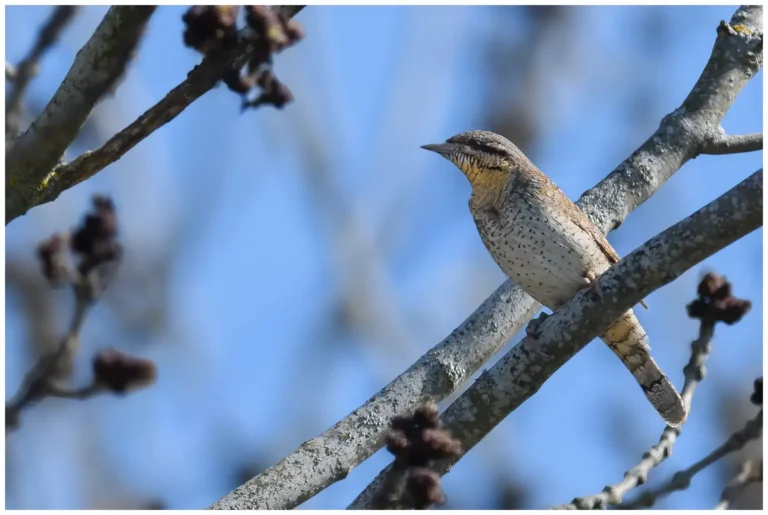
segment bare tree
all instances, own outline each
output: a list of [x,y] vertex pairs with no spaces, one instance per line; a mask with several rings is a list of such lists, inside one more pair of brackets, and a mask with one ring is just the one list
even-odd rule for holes
[[[762,170],[758,170],[715,200],[639,247],[598,279],[601,299],[582,292],[553,314],[538,320],[538,337],[525,337],[454,400],[438,419],[434,404],[458,392],[542,307],[508,279],[454,331],[359,408],[273,466],[260,473],[212,505],[212,509],[293,509],[342,478],[386,444],[397,458],[354,501],[350,508],[425,507],[445,500],[439,486],[441,476],[517,407],[534,396],[547,379],[629,308],[706,258],[762,226]],[[291,19],[303,6],[245,7],[245,26],[238,27],[236,6],[196,6],[185,14],[185,43],[205,56],[186,79],[100,147],[63,163],[63,158],[98,103],[118,86],[156,8],[152,6],[113,6],[76,57],[70,71],[40,115],[22,132],[24,96],[39,60],[73,16],[75,8],[56,8],[27,57],[16,66],[6,62],[6,80],[12,84],[6,115],[6,224],[102,171],[221,82],[243,98],[243,110],[269,104],[280,107],[293,97],[269,67],[276,54],[302,39],[303,29]],[[658,190],[684,163],[701,155],[721,155],[762,150],[762,134],[728,135],[720,123],[743,87],[762,67],[762,7],[743,6],[718,26],[712,54],[696,84],[680,106],[661,120],[658,129],[608,176],[582,196],[577,204],[600,230],[608,233]],[[155,365],[115,351],[100,353],[93,360],[94,381],[74,389],[59,382],[78,347],[78,335],[86,313],[103,290],[121,251],[115,245],[114,205],[102,198],[94,200],[95,215],[70,237],[55,236],[40,247],[45,278],[72,286],[76,301],[72,323],[60,342],[42,352],[15,396],[6,406],[7,427],[18,424],[21,410],[48,396],[84,399],[107,390],[120,393],[155,380]],[[318,173],[308,177],[316,204],[327,206],[325,224],[350,257],[350,268],[361,271],[342,280],[350,290],[363,291],[370,304],[356,305],[357,293],[345,292],[338,302],[340,313],[349,318],[336,326],[363,330],[385,339],[405,340],[400,313],[394,310],[376,316],[387,295],[387,283],[376,281],[376,260],[366,256],[385,252],[386,243],[367,240],[358,228],[344,225],[344,214],[354,208],[344,202],[328,172],[328,158],[317,148]],[[595,495],[577,498],[562,508],[649,505],[661,496],[686,487],[695,473],[761,435],[762,411],[711,454],[675,475],[668,483],[627,503],[622,499],[667,457],[681,430],[667,427],[658,442],[620,482]],[[699,338],[694,342],[682,394],[689,410],[696,385],[701,381],[715,322],[734,323],[749,310],[749,304],[731,295],[731,287],[713,275],[703,282],[690,314],[702,320]],[[528,143],[537,135],[533,104],[515,103],[490,122],[499,127],[510,127],[508,119],[522,113],[525,123],[515,128]],[[763,479],[755,460],[747,461],[724,489],[720,506],[727,507],[746,485]],[[561,9],[545,9],[534,13],[543,28],[572,26]],[[65,264],[61,253],[70,248],[81,260],[75,269]],[[536,73],[521,86],[532,95],[539,88]],[[45,316],[45,324],[35,327],[47,340],[54,324]],[[44,316],[50,309],[37,296],[28,298]],[[307,131],[299,135],[308,148],[315,140]],[[262,94],[248,97],[257,86]]]

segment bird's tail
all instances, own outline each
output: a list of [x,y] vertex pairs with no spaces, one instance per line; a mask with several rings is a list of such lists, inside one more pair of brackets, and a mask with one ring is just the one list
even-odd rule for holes
[[647,398],[668,425],[676,427],[682,424],[687,416],[684,404],[676,389],[650,355],[650,348],[647,335],[631,309],[618,320],[600,337],[632,373],[644,392]]

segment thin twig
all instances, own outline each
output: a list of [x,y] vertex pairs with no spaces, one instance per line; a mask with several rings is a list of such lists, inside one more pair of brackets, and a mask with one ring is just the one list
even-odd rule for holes
[[51,172],[60,162],[69,146],[76,137],[95,106],[108,92],[113,91],[131,59],[134,55],[156,6],[129,6],[117,5],[110,8],[93,34],[77,54],[73,63],[64,79],[37,119],[19,136],[13,140],[6,154],[6,223],[23,214],[35,204]]
[[[157,103],[145,112],[137,119],[111,138],[99,149],[86,152],[69,163],[48,167],[37,185],[37,193],[32,197],[19,198],[15,205],[6,208],[6,224],[35,206],[55,200],[62,192],[93,176],[110,164],[118,160],[137,144],[161,127],[174,119],[196,100],[217,85],[226,71],[233,68],[241,69],[252,56],[254,45],[248,38],[243,38],[234,49],[204,58],[202,62],[187,74],[187,78],[169,92]],[[292,17],[301,10],[304,6],[274,6],[273,9]]]
[[[613,485],[606,486],[602,492],[598,494],[576,498],[569,504],[557,506],[553,509],[604,509],[606,506],[620,504],[623,496],[632,489],[646,482],[648,473],[668,457],[683,427],[674,428],[667,426],[662,433],[658,444],[643,454],[641,462],[626,472],[622,481]],[[686,412],[690,413],[693,396],[698,385],[705,376],[706,370],[704,366],[710,352],[710,344],[714,331],[714,324],[703,320],[700,326],[699,336],[691,345],[691,356],[688,363],[684,368],[685,381],[681,394],[686,408]]]
[[[733,324],[742,318],[750,309],[751,305],[749,301],[732,296],[732,286],[725,278],[713,273],[704,275],[697,289],[698,297],[686,307],[689,317],[701,319],[699,338],[691,344],[691,358],[683,370],[685,379],[682,396],[686,411],[690,413],[693,396],[698,385],[706,375],[705,363],[709,353],[715,325],[719,322]],[[609,505],[620,504],[624,495],[633,488],[646,482],[648,473],[670,455],[681,428],[666,427],[662,435],[659,444],[643,455],[642,461],[626,473],[623,480],[617,484],[607,486],[601,494],[573,499],[571,504],[557,507],[563,509],[601,509]],[[699,463],[691,468],[690,475],[678,474],[673,478],[672,485],[642,497],[640,501],[622,505],[622,508],[636,507],[644,502],[650,507],[657,496],[688,486],[690,479],[699,469]]]
[[73,399],[84,400],[92,397],[100,393],[107,391],[105,385],[94,378],[94,380],[88,385],[84,387],[72,389],[59,385],[53,384],[49,385],[47,395],[53,397]]
[[692,479],[695,475],[717,461],[731,453],[740,450],[747,443],[760,437],[762,433],[763,421],[763,413],[761,409],[757,416],[746,423],[742,429],[732,434],[725,443],[706,456],[689,467],[674,474],[670,481],[656,489],[644,492],[634,501],[621,505],[622,509],[650,508],[660,498],[676,491],[684,490],[689,487]]
[[[6,405],[6,428],[14,428],[18,426],[21,411],[49,396],[79,399],[85,399],[103,391],[111,390],[120,393],[137,384],[147,385],[155,373],[154,364],[111,351],[102,351],[94,357],[94,378],[89,386],[73,389],[60,384],[69,369],[79,346],[79,335],[87,315],[103,292],[119,264],[122,254],[122,247],[117,240],[117,220],[112,202],[107,197],[95,196],[93,200],[94,211],[86,215],[81,226],[68,235],[55,234],[39,245],[37,254],[41,262],[43,275],[54,286],[67,285],[75,295],[75,307],[68,330],[53,351],[43,354],[26,374],[17,393]],[[77,257],[77,266],[73,267],[68,252]]]
[[[6,61],[6,80],[12,80],[14,85],[6,106],[6,143],[19,133],[22,116],[24,99],[28,85],[37,72],[38,64],[43,56],[57,41],[59,37],[76,12],[78,6],[57,6],[39,32],[36,40],[28,55],[15,68]],[[14,78],[9,79],[9,71]]]
[[55,394],[62,390],[52,385],[58,377],[62,368],[71,362],[78,348],[79,332],[89,310],[94,302],[82,295],[76,295],[76,304],[69,330],[57,346],[51,353],[41,356],[26,375],[18,391],[11,401],[6,404],[6,428],[14,428],[18,426],[20,414],[23,409],[32,405],[51,395],[60,396]]
[[710,155],[720,155],[742,153],[762,150],[763,146],[763,133],[753,133],[742,135],[721,135],[707,142],[700,151],[701,154]]
[[738,475],[724,488],[719,502],[714,509],[719,510],[727,510],[733,503],[739,494],[749,485],[763,480],[763,460],[746,460],[742,465],[741,469]]

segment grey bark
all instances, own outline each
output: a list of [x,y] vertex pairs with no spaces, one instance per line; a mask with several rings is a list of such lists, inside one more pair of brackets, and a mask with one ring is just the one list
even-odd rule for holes
[[[440,419],[468,451],[509,414],[537,392],[547,379],[595,337],[606,329],[625,312],[653,291],[667,284],[704,259],[756,229],[762,225],[762,168],[728,192],[687,218],[648,241],[605,272],[596,282],[604,298],[598,299],[591,289],[584,290],[540,324],[541,336],[537,339],[525,338],[488,370],[444,412]],[[387,467],[351,505],[351,509],[368,509],[379,492],[391,467]],[[457,459],[440,461],[435,469],[442,474],[446,474]]]
[[[12,151],[6,155],[6,225],[35,206],[55,200],[62,192],[91,177],[120,158],[142,140],[177,116],[192,103],[216,85],[226,70],[232,67],[242,68],[253,53],[253,45],[246,39],[241,40],[235,49],[204,60],[189,73],[186,79],[132,123],[113,137],[97,150],[85,153],[70,163],[58,164],[66,149],[74,138],[96,103],[113,85],[122,72],[125,62],[136,46],[153,7],[120,7],[112,7],[91,39],[79,53],[67,77],[39,119],[16,142]],[[298,13],[304,6],[274,6],[273,9],[290,17]]]
[[716,137],[703,148],[701,153],[704,154],[718,155],[729,154],[762,150],[763,146],[763,137],[762,133],[751,133],[753,134],[735,135],[723,135]]
[[[456,391],[475,370],[475,355],[468,359],[458,349],[480,347],[488,360],[541,306],[508,280],[447,338],[381,392],[320,436],[307,442],[279,463],[257,476],[212,505],[209,509],[292,509],[347,475],[349,471],[382,447],[381,436],[391,417],[411,410],[427,399],[439,401]],[[762,64],[762,7],[747,7],[738,8],[731,21],[732,25],[744,28],[737,31],[725,22],[721,23],[711,57],[696,85],[681,107],[663,119],[658,130],[637,150],[604,180],[583,195],[578,204],[598,227],[605,232],[620,225],[627,215],[645,201],[688,160],[696,156],[713,131],[719,132],[719,123],[741,90]],[[428,357],[439,349],[446,356],[453,356],[454,363],[436,362]],[[467,372],[460,374],[452,373],[453,381],[440,380],[442,372],[427,370],[431,368]]]
[[46,188],[48,177],[80,130],[97,102],[114,87],[138,45],[147,23],[156,6],[113,6],[109,10],[91,38],[78,53],[70,70],[52,98],[36,121],[13,142],[6,155],[6,223],[23,214],[32,206],[37,204],[40,191]]

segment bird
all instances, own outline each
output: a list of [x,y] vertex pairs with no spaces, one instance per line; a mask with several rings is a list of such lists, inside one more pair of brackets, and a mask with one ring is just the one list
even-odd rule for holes
[[[439,144],[430,144],[420,147],[443,156],[461,170],[471,184],[469,208],[482,241],[496,263],[506,275],[536,301],[554,312],[586,287],[592,287],[598,295],[602,294],[596,284],[597,278],[621,258],[604,235],[552,180],[542,172],[511,142],[502,136],[489,131],[475,130],[458,134]],[[630,371],[654,408],[669,426],[678,427],[686,420],[687,411],[678,391],[651,356],[648,336],[631,308],[599,336]],[[536,337],[536,327],[529,323],[528,335]]]

